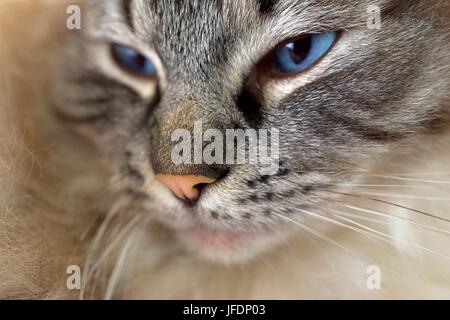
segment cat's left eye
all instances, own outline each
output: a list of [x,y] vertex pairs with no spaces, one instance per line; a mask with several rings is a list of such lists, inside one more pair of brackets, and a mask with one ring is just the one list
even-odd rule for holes
[[118,44],[113,44],[111,48],[113,58],[120,67],[124,70],[134,75],[149,78],[153,78],[157,76],[157,70],[155,65],[151,59],[142,54],[138,51],[130,47],[124,45]]
[[270,71],[277,76],[281,76],[282,77],[294,75],[305,71],[319,62],[329,51],[335,43],[337,39],[337,32],[323,32],[325,33],[310,34],[294,40],[283,43],[269,53],[269,54],[262,62],[264,68]]

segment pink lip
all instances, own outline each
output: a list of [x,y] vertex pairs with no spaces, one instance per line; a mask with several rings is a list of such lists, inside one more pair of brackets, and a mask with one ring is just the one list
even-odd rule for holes
[[235,247],[240,243],[245,240],[250,238],[250,234],[239,233],[227,230],[216,229],[203,225],[199,225],[188,231],[195,241],[200,242],[202,246],[214,247],[220,249],[229,249]]

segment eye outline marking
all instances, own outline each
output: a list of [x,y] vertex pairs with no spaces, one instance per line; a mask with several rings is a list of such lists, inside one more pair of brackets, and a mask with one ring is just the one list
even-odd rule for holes
[[[341,38],[343,32],[339,31],[327,31],[320,33],[314,33],[304,34],[296,37],[290,38],[281,42],[268,52],[257,64],[256,70],[257,76],[257,83],[262,84],[271,80],[276,80],[294,78],[298,76],[308,72],[314,68],[323,61],[323,60],[335,47]],[[284,47],[288,44],[304,39],[304,38],[319,34],[323,34],[325,33],[335,33],[335,37],[333,42],[328,49],[323,52],[314,62],[310,64],[306,67],[298,71],[289,72],[285,72],[277,70],[274,66],[274,62],[272,60],[274,52],[279,49]]]
[[[125,73],[131,76],[140,80],[149,81],[159,80],[159,74],[157,64],[150,58],[139,50],[138,50],[133,47],[120,43],[116,43],[112,42],[109,46],[110,46],[110,54],[115,65],[121,70]],[[154,71],[152,74],[146,74],[131,70],[124,65],[123,61],[120,56],[119,58],[116,48],[120,48],[132,50],[137,54],[144,58],[152,64]]]

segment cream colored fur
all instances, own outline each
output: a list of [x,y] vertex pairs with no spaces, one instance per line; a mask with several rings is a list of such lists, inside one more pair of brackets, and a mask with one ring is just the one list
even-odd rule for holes
[[[84,196],[97,188],[98,171],[88,164],[90,151],[88,146],[69,134],[52,118],[48,103],[48,90],[51,83],[49,77],[54,60],[54,52],[60,46],[64,31],[66,4],[62,1],[1,1],[0,2],[0,132],[1,140],[0,169],[0,298],[25,298],[76,297],[79,293],[67,291],[65,284],[67,266],[80,261],[76,258],[82,247],[81,237],[88,224],[84,217],[95,218],[90,203],[99,204]],[[70,155],[62,161],[61,154]],[[78,146],[73,153],[72,143]]]
[[[138,228],[130,240],[135,249],[122,256],[119,250],[106,280],[99,276],[91,281],[99,281],[98,287],[108,287],[100,293],[92,292],[86,298],[234,298],[450,298],[450,223],[426,216],[420,211],[450,220],[450,127],[423,141],[410,141],[405,149],[377,163],[383,163],[383,167],[361,168],[367,170],[358,184],[382,185],[381,187],[355,188],[360,193],[377,193],[376,198],[418,210],[413,211],[363,198],[343,196],[341,205],[322,208],[324,212],[339,210],[346,214],[357,214],[356,208],[372,210],[363,217],[380,221],[358,221],[392,236],[377,235],[384,240],[370,238],[342,225],[334,225],[328,221],[310,221],[317,235],[306,234],[300,230],[296,239],[286,239],[286,244],[242,266],[226,266],[204,262],[183,253],[175,246],[165,242],[164,234]],[[73,134],[53,118],[48,101],[52,63],[65,36],[65,1],[36,0],[27,2],[8,0],[0,0],[0,293],[0,298],[77,298],[81,292],[68,290],[65,286],[67,265],[75,264],[83,266],[100,218],[106,213],[109,201],[102,189],[108,184],[108,175],[93,147],[88,142]],[[381,290],[369,290],[366,285],[368,265],[378,265],[382,272]],[[355,221],[350,215],[345,218]]]

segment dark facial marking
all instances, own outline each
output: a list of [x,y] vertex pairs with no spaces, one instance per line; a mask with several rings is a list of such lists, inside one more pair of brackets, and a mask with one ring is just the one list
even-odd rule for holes
[[223,216],[224,221],[225,220],[228,220],[232,218],[230,215],[225,213]]
[[259,11],[261,15],[265,16],[271,14],[274,10],[274,8],[277,2],[277,0],[258,0]]
[[306,185],[308,186],[304,186],[302,190],[302,193],[306,194],[309,193],[314,190],[314,187],[311,185]]
[[292,190],[288,190],[285,192],[283,192],[279,194],[281,196],[279,197],[286,198],[293,197],[295,194],[295,190],[291,189]]
[[126,192],[127,194],[133,197],[137,200],[141,200],[141,201],[150,199],[151,197],[146,193],[141,191],[137,191],[133,189],[129,188],[131,189],[127,189]]
[[123,0],[122,2],[122,6],[123,12],[125,19],[125,21],[132,31],[133,29],[134,31],[133,15],[132,17],[131,8],[132,0]]
[[261,114],[262,104],[258,99],[255,94],[254,94],[245,87],[236,97],[236,104],[237,108],[241,111],[247,123],[251,126],[256,128],[259,123],[261,122],[262,118],[262,112]]
[[280,168],[277,173],[276,176],[280,177],[288,175],[290,172],[290,170],[286,168]]
[[79,99],[77,99],[76,103],[82,105],[86,106],[89,105],[102,105],[113,102],[112,101],[111,96],[107,95],[109,96],[88,97],[84,97]]
[[251,214],[247,212],[248,213],[244,213],[242,216],[242,218],[247,219],[251,219],[252,215]]
[[268,192],[264,194],[264,198],[269,201],[271,201],[273,199],[274,195],[272,192]]
[[115,92],[120,91],[120,95],[126,96],[130,103],[135,103],[141,101],[140,94],[133,89],[112,78],[100,73],[91,73],[87,74],[83,74],[75,78],[74,81],[78,83],[80,86],[85,87],[87,93],[94,87],[101,88],[106,92]]
[[134,178],[140,182],[138,183],[142,183],[146,180],[145,179],[142,173],[135,168],[130,164],[127,164],[126,167],[126,173],[130,176]]
[[239,198],[238,197],[237,202],[242,205],[243,204],[244,204],[249,200],[245,198]]
[[372,126],[363,124],[362,122],[351,118],[345,115],[340,116],[327,111],[327,115],[336,123],[338,123],[345,127],[352,132],[362,139],[370,141],[379,142],[384,142],[395,141],[403,137],[402,133],[396,132],[391,132]]
[[154,127],[155,124],[156,126],[156,119],[151,117],[155,106],[157,106],[161,99],[161,90],[159,86],[158,86],[156,90],[156,93],[154,98],[148,105],[147,103],[146,110],[144,116],[142,120],[142,128],[146,128],[148,129]]
[[217,220],[218,218],[219,220],[219,214],[217,212],[213,211],[211,211],[210,214],[212,218]]
[[260,176],[258,179],[258,182],[263,183],[267,183],[269,179],[269,176],[265,175],[262,175],[264,176]]
[[251,188],[255,186],[255,181],[251,180],[247,180],[246,183],[247,186]]
[[61,121],[69,123],[94,123],[99,122],[101,121],[106,122],[110,121],[110,116],[108,113],[102,112],[94,114],[79,116],[71,115],[64,112],[59,107],[55,105],[54,109],[54,113],[57,118]]
[[132,166],[130,162],[132,157],[132,153],[129,151],[128,150],[125,154],[126,162],[125,166],[125,170],[126,174],[127,174],[135,179],[140,183],[144,183],[145,182],[145,178],[143,174],[137,169]]

